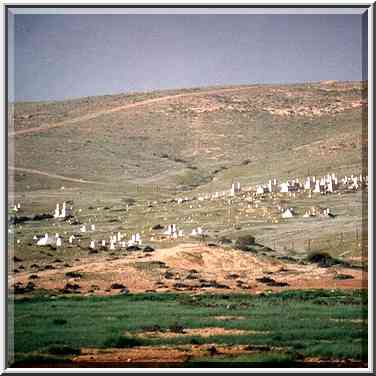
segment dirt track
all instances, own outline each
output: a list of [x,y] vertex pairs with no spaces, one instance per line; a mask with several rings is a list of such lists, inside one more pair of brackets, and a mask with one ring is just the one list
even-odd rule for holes
[[[10,166],[9,169],[15,171],[23,172],[31,174],[46,176],[47,177],[57,179],[74,182],[85,184],[89,184],[110,185],[103,182],[93,181],[82,179],[78,179],[60,175],[50,173],[34,169],[23,168],[19,167],[14,167]],[[150,177],[144,178],[132,179],[132,184],[149,184],[154,183],[160,179],[170,175],[172,176],[178,172],[175,171],[165,170],[165,171],[156,175]]]
[[100,184],[102,185],[107,183],[92,181],[81,179],[72,178],[55,174],[53,174],[33,169],[22,168],[18,167],[11,167],[10,165],[9,170],[24,172],[34,174],[41,175],[57,179],[86,184]]
[[221,89],[204,91],[189,93],[185,93],[161,97],[137,102],[113,108],[108,110],[104,110],[77,117],[76,118],[56,123],[48,124],[26,129],[8,133],[8,137],[13,137],[18,135],[34,133],[45,131],[49,129],[75,124],[84,121],[91,120],[100,116],[112,113],[129,110],[130,109],[140,107],[151,104],[180,98],[185,97],[197,96],[204,95],[217,94],[225,92],[240,91],[248,90],[258,88],[254,86],[250,87],[246,86],[248,87],[244,87]]

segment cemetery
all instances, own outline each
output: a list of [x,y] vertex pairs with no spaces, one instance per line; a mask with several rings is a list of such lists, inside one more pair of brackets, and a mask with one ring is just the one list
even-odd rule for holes
[[[16,302],[17,362],[61,362],[65,365],[124,366],[160,359],[162,364],[172,361],[180,365],[242,358],[299,365],[317,362],[330,366],[350,365],[357,367],[364,363],[364,352],[359,344],[365,337],[361,303],[367,297],[368,267],[368,236],[364,216],[369,186],[368,174],[362,163],[363,142],[358,124],[362,108],[357,105],[363,87],[358,83],[308,83],[275,87],[259,85],[188,91],[174,91],[98,97],[61,102],[15,105],[16,122],[14,135],[17,145],[14,170],[10,168],[8,214],[9,273],[8,277],[9,297]],[[38,128],[37,118],[48,125],[50,117],[66,122],[64,126]],[[38,150],[45,150],[46,157],[38,158]],[[85,118],[89,106],[90,120]],[[46,335],[39,336],[40,327]]]

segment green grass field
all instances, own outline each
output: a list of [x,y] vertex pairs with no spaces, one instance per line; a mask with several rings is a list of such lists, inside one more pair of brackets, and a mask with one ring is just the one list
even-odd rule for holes
[[[65,297],[20,299],[15,301],[14,307],[15,317],[15,365],[33,357],[37,359],[54,356],[55,361],[69,358],[80,353],[81,347],[104,348],[124,348],[142,346],[174,346],[209,344],[234,346],[243,345],[266,348],[254,354],[239,355],[238,358],[222,356],[207,358],[196,358],[185,365],[201,365],[206,362],[231,363],[277,363],[293,365],[307,357],[315,357],[328,360],[350,359],[358,361],[367,361],[367,294],[360,291],[345,292],[337,291],[311,290],[313,291],[288,291],[275,294],[265,294],[258,296],[235,294],[222,295],[148,294],[139,294],[109,297]],[[220,327],[226,329],[239,329],[252,332],[248,334],[216,335],[208,337],[183,335],[172,338],[145,338],[136,336],[156,324],[160,331],[168,331],[170,327],[178,326],[184,329],[197,328]],[[218,321],[215,316],[236,316],[228,321]]]

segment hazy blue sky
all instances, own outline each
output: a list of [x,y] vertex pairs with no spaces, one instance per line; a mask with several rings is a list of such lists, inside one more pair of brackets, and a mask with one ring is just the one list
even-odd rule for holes
[[15,100],[46,100],[135,91],[215,85],[314,81],[331,79],[340,80],[361,80],[361,15],[123,15],[16,15],[15,17]]

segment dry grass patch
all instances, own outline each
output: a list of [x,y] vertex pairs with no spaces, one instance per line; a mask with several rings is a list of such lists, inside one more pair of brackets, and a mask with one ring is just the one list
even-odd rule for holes
[[188,337],[193,336],[208,337],[222,335],[231,335],[262,334],[266,334],[269,332],[259,331],[255,331],[236,329],[227,329],[219,327],[209,327],[205,328],[191,328],[185,329],[181,332],[165,331],[145,331],[141,333],[133,334],[135,333],[124,333],[124,335],[135,335],[141,338],[172,338],[184,336]]
[[244,320],[247,318],[243,316],[214,316],[213,318],[216,320],[223,321],[240,320]]

